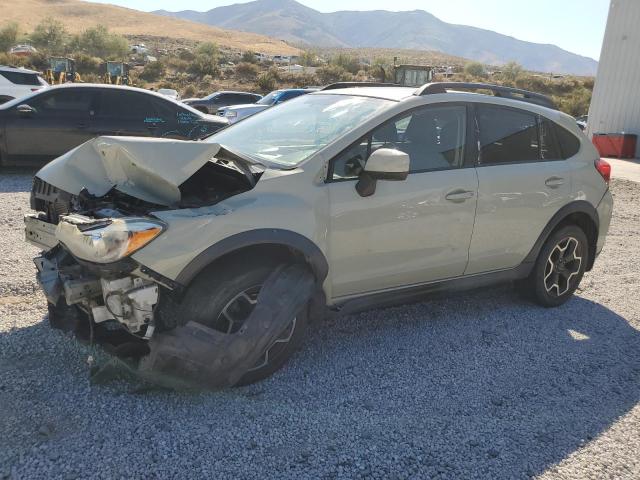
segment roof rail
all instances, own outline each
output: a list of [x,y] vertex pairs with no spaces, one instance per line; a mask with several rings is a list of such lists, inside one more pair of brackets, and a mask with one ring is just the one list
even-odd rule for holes
[[365,87],[396,87],[401,86],[393,83],[373,82],[338,82],[336,83],[330,84],[322,88],[321,87],[321,91],[333,90],[346,88]]
[[440,82],[436,83],[429,83],[417,89],[415,95],[419,96],[423,95],[447,93],[448,90],[488,90],[492,92],[494,96],[521,101],[557,110],[556,106],[552,99],[544,95],[526,90],[498,85],[481,83],[453,82]]

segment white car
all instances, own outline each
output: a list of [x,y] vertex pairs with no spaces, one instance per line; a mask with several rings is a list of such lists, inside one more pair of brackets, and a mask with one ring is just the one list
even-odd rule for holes
[[218,109],[217,115],[225,117],[230,123],[234,123],[271,107],[297,97],[314,91],[314,89],[306,89],[299,88],[295,89],[286,89],[273,91],[253,104],[243,104],[224,107]]
[[21,68],[10,67],[4,66],[0,66],[0,104],[7,102],[7,101],[26,96],[34,92],[48,87],[48,85],[38,72]]
[[173,99],[177,101],[180,101],[180,96],[178,92],[174,89],[162,88],[157,90],[157,94],[158,93]]

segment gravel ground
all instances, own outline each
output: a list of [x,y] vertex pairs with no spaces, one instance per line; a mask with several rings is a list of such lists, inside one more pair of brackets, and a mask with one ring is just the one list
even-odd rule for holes
[[640,478],[640,241],[640,185],[620,180],[612,184],[617,204],[608,243],[594,270],[585,276],[581,292],[562,308],[545,310],[521,300],[510,288],[502,287],[414,305],[368,312],[315,326],[305,349],[283,370],[262,384],[216,393],[187,394],[145,390],[125,382],[93,386],[89,381],[87,356],[101,354],[46,326],[44,299],[35,286],[31,258],[37,250],[22,243],[22,214],[28,211],[29,175],[1,175],[0,181],[0,479],[71,478],[452,478],[557,478],[561,479]]

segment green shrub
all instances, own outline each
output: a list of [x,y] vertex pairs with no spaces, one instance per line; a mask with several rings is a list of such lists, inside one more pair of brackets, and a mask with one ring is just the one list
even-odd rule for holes
[[197,54],[194,59],[191,63],[189,67],[189,72],[197,76],[204,76],[209,75],[213,77],[217,77],[219,75],[220,71],[219,67],[217,63],[217,58],[201,54]]
[[487,76],[484,65],[478,62],[470,62],[465,65],[464,69],[464,73],[471,76],[483,78]]
[[103,74],[103,66],[104,62],[99,58],[83,53],[78,54],[74,54],[73,57],[76,63],[76,67],[78,72],[82,75],[83,79],[88,74]]
[[204,55],[210,57],[218,57],[220,53],[218,47],[215,43],[211,42],[204,42],[198,46],[197,51],[197,55]]
[[241,59],[242,62],[255,64],[258,63],[258,59],[256,57],[254,52],[250,51],[247,51],[242,54]]
[[8,51],[11,47],[15,45],[17,41],[19,32],[19,28],[18,24],[14,22],[10,22],[5,24],[0,30],[0,52],[4,52]]
[[156,81],[162,77],[165,73],[165,69],[164,65],[159,61],[149,63],[145,66],[143,71],[140,73],[139,77],[144,80],[152,82]]
[[235,66],[235,74],[240,81],[246,82],[250,82],[255,81],[259,73],[259,68],[254,64],[246,62],[242,62]]
[[341,53],[331,59],[330,62],[331,65],[338,66],[348,72],[352,74],[356,74],[360,69],[360,65],[358,60],[354,57]]
[[328,65],[318,69],[315,73],[322,84],[328,84],[343,81],[348,81],[352,79],[352,75],[348,72],[342,67],[337,65]]
[[264,72],[258,76],[256,84],[262,93],[267,93],[276,89],[277,87],[277,82],[275,78],[268,72]]
[[193,85],[189,84],[184,89],[182,93],[182,97],[185,98],[190,98],[194,97],[196,93],[196,89]]

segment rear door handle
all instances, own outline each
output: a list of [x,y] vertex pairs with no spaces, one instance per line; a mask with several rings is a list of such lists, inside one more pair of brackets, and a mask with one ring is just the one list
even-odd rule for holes
[[445,199],[452,202],[456,203],[460,203],[465,201],[474,197],[475,193],[474,191],[465,190],[461,189],[457,189],[450,192],[446,194]]
[[78,125],[77,123],[77,128],[80,129],[85,129],[89,126],[85,123],[79,123]]
[[550,188],[557,188],[561,186],[565,183],[564,178],[555,176],[552,176],[545,181],[545,185]]

